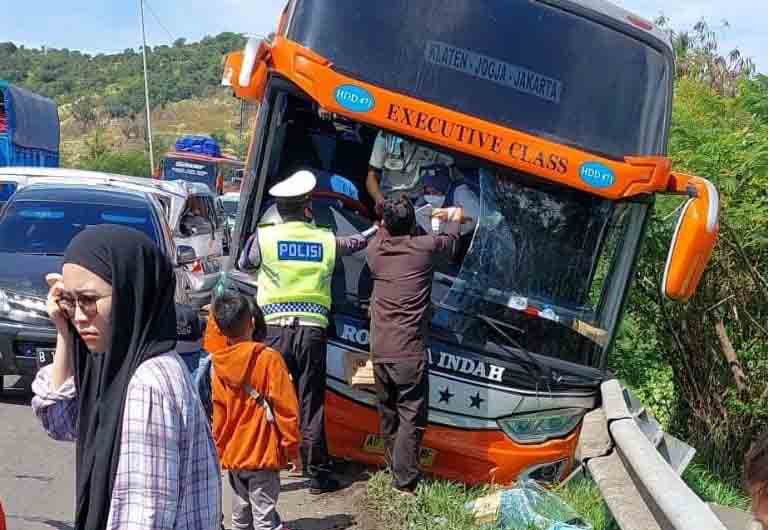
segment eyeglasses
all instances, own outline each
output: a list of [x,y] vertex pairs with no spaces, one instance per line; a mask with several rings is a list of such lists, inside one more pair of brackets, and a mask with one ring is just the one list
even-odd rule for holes
[[102,299],[111,297],[113,295],[98,296],[100,295],[84,295],[62,294],[56,302],[66,317],[71,320],[75,318],[76,306],[80,308],[84,315],[90,318],[94,317],[98,313],[97,302]]

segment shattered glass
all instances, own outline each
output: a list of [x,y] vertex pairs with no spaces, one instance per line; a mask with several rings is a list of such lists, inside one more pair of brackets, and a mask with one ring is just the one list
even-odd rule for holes
[[[437,274],[444,288],[434,286],[434,301],[438,301],[433,324],[464,335],[474,336],[483,343],[488,337],[480,331],[479,319],[503,331],[509,338],[512,346],[581,363],[588,361],[578,352],[590,350],[592,345],[581,344],[588,339],[572,330],[574,319],[595,321],[597,308],[593,306],[591,293],[594,274],[618,204],[573,189],[527,185],[526,177],[510,178],[482,168],[479,173],[479,216],[476,228],[458,274]],[[605,249],[611,258],[614,249]]]

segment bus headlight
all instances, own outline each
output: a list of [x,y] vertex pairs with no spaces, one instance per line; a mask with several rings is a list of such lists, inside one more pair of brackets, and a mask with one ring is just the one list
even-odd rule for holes
[[501,419],[497,421],[500,428],[515,442],[523,444],[541,443],[550,439],[563,437],[570,433],[579,423],[586,410],[581,408],[568,408],[562,409],[521,414]]

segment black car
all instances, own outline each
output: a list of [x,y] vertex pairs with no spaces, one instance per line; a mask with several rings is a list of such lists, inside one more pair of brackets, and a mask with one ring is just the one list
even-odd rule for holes
[[38,183],[21,188],[12,196],[0,215],[0,382],[3,375],[33,376],[40,365],[50,361],[55,344],[55,330],[47,315],[46,300],[48,290],[45,275],[52,272],[61,272],[64,251],[74,236],[87,227],[99,224],[116,224],[129,226],[146,233],[175,264],[175,248],[160,203],[148,194],[106,185],[67,183],[63,178],[61,183]]

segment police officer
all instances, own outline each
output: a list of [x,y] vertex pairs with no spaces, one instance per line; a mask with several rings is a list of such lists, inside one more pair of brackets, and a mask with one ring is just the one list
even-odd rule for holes
[[318,494],[335,490],[340,486],[330,475],[330,464],[324,426],[324,402],[326,375],[326,333],[331,305],[331,281],[337,255],[351,254],[366,247],[368,238],[374,235],[376,227],[350,237],[335,237],[331,231],[315,225],[313,221],[311,194],[316,185],[316,178],[311,172],[302,170],[272,187],[268,193],[276,199],[276,208],[281,222],[273,224],[262,224],[247,242],[239,260],[239,269],[257,271],[257,302],[264,314],[268,329],[266,343],[282,353],[296,385],[300,406],[301,448],[306,469],[311,478],[310,494]]

